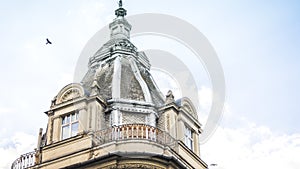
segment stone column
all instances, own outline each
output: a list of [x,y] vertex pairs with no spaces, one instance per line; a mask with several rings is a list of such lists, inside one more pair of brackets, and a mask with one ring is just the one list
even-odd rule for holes
[[53,113],[52,111],[48,113],[48,124],[47,139],[47,143],[45,144],[52,144],[53,140],[53,122],[54,118],[53,120],[54,111]]
[[111,113],[111,125],[114,126],[118,126],[119,124],[118,125],[119,119],[119,112],[120,114],[119,110],[113,110]]
[[149,114],[149,118],[148,125],[155,127],[156,127],[156,117],[154,113],[153,112]]
[[194,151],[197,155],[201,154],[199,152],[199,135],[195,132],[193,132],[193,143]]
[[88,123],[87,112],[86,108],[84,108],[79,110],[78,109],[79,115],[79,126],[78,133],[84,133],[84,131],[87,131],[88,125],[87,125]]
[[179,120],[178,123],[177,140],[178,139],[184,142],[184,129],[185,125],[183,121],[181,120]]

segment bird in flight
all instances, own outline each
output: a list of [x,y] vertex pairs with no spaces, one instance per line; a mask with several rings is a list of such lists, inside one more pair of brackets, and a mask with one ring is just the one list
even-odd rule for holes
[[46,45],[48,44],[52,44],[52,43],[47,37],[46,42],[47,40]]

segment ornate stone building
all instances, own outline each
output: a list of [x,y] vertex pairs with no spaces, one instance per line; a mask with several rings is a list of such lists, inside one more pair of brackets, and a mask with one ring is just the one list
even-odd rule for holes
[[149,169],[206,169],[207,165],[200,157],[200,150],[198,139],[201,132],[201,126],[198,120],[197,113],[191,101],[187,98],[182,98],[176,101],[171,91],[164,97],[156,85],[150,73],[150,63],[145,53],[137,50],[130,40],[131,24],[125,19],[126,11],[122,6],[122,1],[120,1],[119,8],[115,11],[116,17],[109,26],[111,33],[111,38],[89,59],[88,70],[81,83],[70,84],[61,89],[52,102],[50,109],[46,113],[48,117],[48,122],[46,132],[40,130],[37,149],[33,152],[22,155],[12,165],[13,169],[25,168],[38,169],[76,168],[89,169],[123,169],[127,168],[134,169],[138,168]]

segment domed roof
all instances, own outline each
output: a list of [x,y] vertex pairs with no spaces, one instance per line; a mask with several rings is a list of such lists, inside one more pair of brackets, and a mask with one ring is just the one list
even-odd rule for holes
[[151,66],[147,57],[144,52],[139,52],[135,46],[130,41],[130,34],[131,26],[124,17],[118,17],[110,24],[111,34],[111,39],[100,48],[89,60],[89,69],[82,81],[83,87],[91,94],[96,94],[105,100],[122,100],[126,102],[138,102],[142,104],[150,104],[155,107],[160,106],[164,104],[164,98],[154,81],[150,73],[150,68]]

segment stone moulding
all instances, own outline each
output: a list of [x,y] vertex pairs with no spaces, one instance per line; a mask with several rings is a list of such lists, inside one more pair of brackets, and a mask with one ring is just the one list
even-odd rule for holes
[[76,83],[72,83],[66,86],[62,89],[61,90],[58,94],[55,101],[55,105],[63,103],[68,101],[74,99],[84,96],[84,90],[81,84]]

